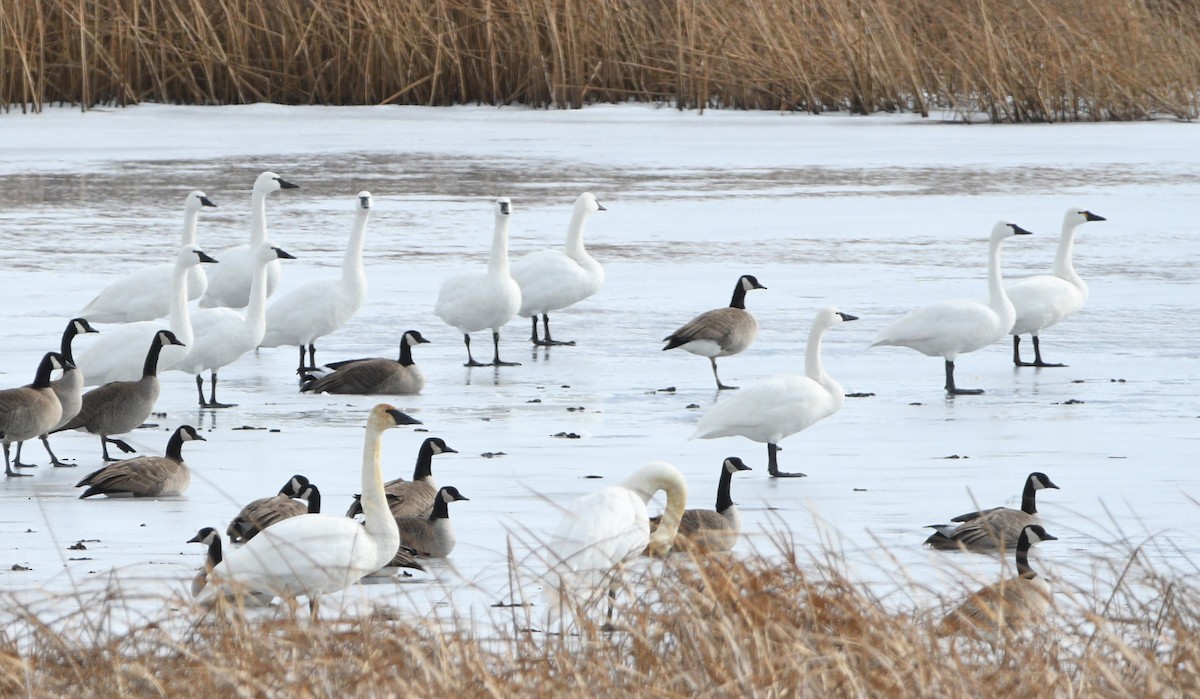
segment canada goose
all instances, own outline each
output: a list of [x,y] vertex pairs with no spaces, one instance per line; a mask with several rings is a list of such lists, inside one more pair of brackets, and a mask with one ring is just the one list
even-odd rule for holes
[[106,466],[88,475],[79,482],[76,487],[89,486],[79,499],[84,499],[97,495],[105,495],[111,497],[160,497],[181,495],[190,485],[190,472],[182,458],[182,443],[189,441],[207,441],[191,425],[182,425],[172,434],[163,457],[145,456],[120,461]]
[[[1064,216],[1052,275],[1039,275],[1014,280],[1006,283],[1006,291],[1015,309],[1016,318],[1009,332],[1013,337],[1013,361],[1015,366],[1061,367],[1066,365],[1046,363],[1041,357],[1039,336],[1041,331],[1059,322],[1080,310],[1088,300],[1088,286],[1073,268],[1072,255],[1075,230],[1081,224],[1093,221],[1106,221],[1103,217],[1081,208],[1070,208]],[[1020,357],[1019,345],[1021,334],[1031,334],[1035,355],[1034,363],[1023,362]]]
[[679,347],[690,353],[709,358],[718,390],[733,389],[738,387],[723,385],[718,376],[716,358],[740,353],[752,343],[758,333],[758,325],[753,315],[745,309],[745,295],[749,290],[765,289],[753,275],[743,275],[737,281],[729,307],[710,310],[700,314],[662,340],[667,343],[663,351]]
[[[199,543],[207,547],[207,553],[204,565],[194,577],[191,586],[192,597],[197,597],[207,584],[209,576],[214,568],[223,560],[221,539],[218,531],[211,527],[203,527],[193,538],[188,540],[188,543]],[[274,597],[268,594],[255,594],[244,600],[247,606],[268,606]]]
[[[256,499],[247,504],[230,523],[226,531],[231,543],[237,544],[249,541],[262,530],[280,521],[306,513],[321,513],[321,502],[319,489],[303,475],[293,475],[275,496]],[[306,504],[299,503],[297,498],[307,500]]]
[[14,470],[10,459],[10,445],[44,434],[60,421],[62,407],[53,389],[50,377],[53,371],[70,366],[62,354],[51,352],[44,355],[38,366],[33,383],[20,387],[0,390],[0,439],[3,445],[7,477],[26,476]]
[[[255,253],[268,239],[265,211],[265,200],[268,195],[281,189],[297,189],[298,185],[286,181],[273,172],[267,171],[258,176],[252,189],[251,204],[251,227],[249,243],[225,249],[217,257],[222,260],[221,266],[208,273],[208,289],[198,304],[204,308],[220,307],[241,308],[248,306],[255,265]],[[281,272],[279,263],[275,262],[268,266],[267,285],[267,296],[271,295],[278,285]]]
[[388,510],[381,473],[380,452],[383,431],[394,427],[421,423],[388,404],[379,404],[372,409],[367,422],[361,473],[365,526],[349,518],[323,514],[304,514],[284,520],[262,531],[238,550],[229,552],[212,573],[210,583],[196,600],[200,603],[209,602],[226,590],[232,589],[239,594],[255,591],[292,598],[302,595],[309,597],[310,609],[315,617],[319,594],[341,590],[387,565],[396,554],[401,541],[395,520]]
[[809,334],[805,362],[805,375],[784,374],[766,378],[718,402],[703,415],[691,437],[704,439],[738,435],[768,445],[768,474],[773,477],[804,477],[802,472],[780,472],[777,463],[778,442],[837,412],[844,402],[843,387],[824,371],[821,359],[821,343],[823,334],[828,328],[841,323],[857,320],[856,316],[840,312],[835,308],[829,307],[817,312]]
[[1027,476],[1023,491],[1021,508],[1017,510],[1005,507],[998,507],[959,515],[950,520],[958,524],[945,524],[929,525],[935,532],[924,541],[935,549],[965,549],[980,551],[1010,550],[1017,544],[1019,535],[1025,526],[1039,523],[1036,505],[1036,492],[1048,488],[1059,489],[1043,472],[1033,472]]
[[121,440],[110,439],[110,435],[126,433],[140,426],[151,413],[159,395],[160,387],[157,375],[159,356],[164,347],[182,344],[171,331],[160,330],[155,335],[145,356],[142,378],[136,381],[113,381],[83,394],[79,412],[73,419],[52,431],[57,432],[70,429],[76,429],[100,436],[104,462],[113,461],[107,451],[107,444],[112,443],[128,454],[134,450]]
[[[384,487],[390,510],[394,517],[427,516],[432,512],[438,488],[434,482],[431,472],[432,460],[433,455],[458,452],[446,444],[444,440],[435,437],[425,439],[420,446],[411,482],[400,478],[387,482]],[[360,500],[357,496],[347,512],[347,517],[354,517],[362,512]]]
[[499,329],[509,322],[520,308],[521,298],[520,288],[510,275],[508,253],[508,230],[511,205],[509,198],[499,198],[495,204],[495,227],[491,251],[486,273],[473,272],[456,275],[446,280],[440,289],[435,306],[435,314],[447,324],[462,332],[468,353],[467,367],[485,366],[473,359],[470,349],[470,333],[490,328],[493,334],[494,356],[492,366],[514,366],[520,363],[501,361],[499,357]]
[[[232,363],[242,356],[258,347],[264,333],[266,300],[266,272],[271,264],[278,264],[278,259],[295,259],[291,254],[267,243],[254,250],[256,267],[249,302],[244,312],[226,308],[209,308],[197,310],[192,316],[193,342],[185,357],[177,362],[172,368],[195,376],[200,408],[230,408],[236,405],[217,402],[216,395],[219,369]],[[210,398],[204,398],[202,372],[210,370]]]
[[871,347],[889,345],[909,347],[929,356],[942,356],[945,361],[945,389],[949,395],[983,394],[983,389],[961,389],[956,386],[954,378],[955,359],[961,354],[972,352],[992,344],[1006,335],[1012,327],[1015,317],[1015,311],[1004,290],[1000,262],[1000,246],[1006,239],[1015,235],[1027,235],[1031,233],[1012,222],[1000,221],[992,229],[989,246],[988,271],[989,301],[984,303],[971,299],[941,301],[914,310],[882,330]]
[[[737,508],[730,495],[732,475],[737,472],[751,470],[739,457],[728,457],[722,463],[718,487],[715,510],[701,509],[687,509],[683,514],[678,531],[677,542],[702,551],[729,551],[734,547],[740,534],[741,520]],[[652,526],[656,527],[660,518],[656,517],[651,519]]]
[[[363,265],[363,249],[372,200],[370,192],[362,191],[357,194],[355,219],[343,259],[340,278],[316,280],[291,289],[271,304],[266,313],[266,331],[261,340],[261,347],[272,347],[298,345],[300,358],[297,372],[317,366],[315,358],[315,341],[340,329],[359,310],[367,292],[367,279]],[[306,346],[308,351],[307,363],[305,357]]]
[[[586,221],[594,212],[606,210],[589,191],[577,196],[563,250],[544,250],[527,255],[512,265],[512,277],[520,287],[521,299],[518,316],[532,319],[531,343],[539,346],[562,345],[574,345],[575,341],[556,341],[551,338],[548,312],[564,309],[590,297],[600,290],[605,280],[603,266],[586,251],[583,241],[583,231]],[[538,338],[538,314],[542,315],[545,339]]]
[[[585,610],[606,594],[612,596],[617,588],[616,576],[624,562],[639,556],[648,549],[651,556],[662,556],[670,551],[686,507],[687,487],[683,476],[672,464],[655,462],[641,468],[620,484],[607,487],[576,499],[563,509],[561,520],[547,543],[548,567],[542,589],[551,623],[575,610]],[[646,504],[660,489],[666,493],[667,502],[660,525],[651,534]]]
[[[63,425],[77,414],[80,409],[84,382],[82,373],[74,364],[74,355],[72,349],[73,340],[77,334],[98,332],[83,318],[76,318],[69,321],[61,339],[60,353],[71,367],[64,367],[61,378],[51,381],[51,386],[62,408],[62,414],[57,424],[49,428],[53,430]],[[73,467],[76,465],[60,461],[50,448],[47,432],[39,436],[54,467]],[[23,442],[18,442],[14,466],[19,467],[31,466],[21,463]]]
[[[454,531],[449,518],[448,502],[470,500],[461,494],[454,486],[444,486],[437,492],[431,514],[427,516],[416,516],[396,517],[396,522],[399,529],[402,547],[410,549],[418,556],[437,558],[446,558],[452,551],[456,543]],[[397,559],[389,565],[402,565]],[[402,551],[400,556],[410,555]]]
[[[168,315],[171,307],[171,293],[174,263],[168,262],[144,267],[114,282],[104,289],[81,311],[80,315],[98,323],[119,323],[154,320]],[[202,208],[216,206],[202,191],[193,191],[186,196],[181,246],[195,248],[197,219]],[[186,299],[193,300],[203,295],[207,287],[207,277],[202,267],[194,266],[187,271]]]
[[398,359],[375,358],[343,361],[326,364],[333,372],[318,377],[307,376],[301,387],[301,392],[340,394],[376,395],[414,395],[420,393],[425,384],[424,374],[412,359],[412,346],[430,342],[415,330],[408,330],[403,334],[400,342]]
[[936,633],[941,636],[963,633],[993,639],[1038,623],[1048,607],[1051,593],[1048,584],[1029,566],[1028,557],[1029,548],[1036,543],[1057,539],[1039,525],[1031,524],[1021,529],[1016,548],[1017,577],[1003,579],[976,591],[940,622]]

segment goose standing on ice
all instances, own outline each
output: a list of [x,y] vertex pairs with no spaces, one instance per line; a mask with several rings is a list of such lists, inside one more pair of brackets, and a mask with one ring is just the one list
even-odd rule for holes
[[486,272],[465,273],[448,278],[441,287],[435,307],[435,314],[447,324],[462,332],[468,353],[467,367],[486,366],[472,358],[470,348],[470,333],[491,328],[494,350],[493,366],[516,366],[520,363],[501,361],[499,357],[499,330],[515,316],[521,305],[521,289],[510,274],[508,254],[508,232],[511,203],[508,198],[498,198],[495,203],[495,226],[491,251]]
[[[548,567],[542,589],[551,623],[578,610],[582,612],[606,595],[613,595],[618,587],[617,577],[623,564],[647,551],[653,556],[663,556],[671,550],[686,506],[687,488],[685,480],[676,467],[664,462],[655,462],[641,468],[620,484],[611,486],[578,498],[563,509],[561,519],[547,545]],[[663,516],[657,528],[651,533],[646,505],[659,490],[665,492],[667,500]]]
[[[367,292],[367,279],[363,265],[363,251],[367,224],[371,208],[372,198],[370,192],[362,191],[357,194],[355,219],[343,259],[340,278],[312,281],[292,289],[278,298],[267,309],[265,334],[260,346],[271,347],[299,345],[298,373],[302,374],[306,368],[317,368],[314,341],[338,330],[359,310]],[[307,363],[305,357],[307,347]]]
[[[286,181],[273,172],[267,171],[258,176],[253,187],[251,201],[251,229],[249,243],[224,249],[217,258],[222,260],[221,266],[208,273],[208,288],[199,305],[206,308],[218,307],[241,308],[248,306],[255,267],[255,253],[268,239],[265,211],[265,200],[268,195],[281,189],[297,189],[298,185]],[[267,295],[271,295],[277,287],[281,273],[279,263],[268,266]]]
[[[424,440],[420,446],[411,482],[401,478],[387,482],[384,486],[390,510],[394,517],[427,516],[432,512],[438,488],[432,476],[432,457],[439,454],[458,453],[455,449],[449,447],[442,438],[432,437]],[[356,497],[347,512],[347,517],[354,517],[362,512],[360,498]]]
[[[98,323],[119,323],[154,320],[170,314],[172,281],[175,267],[173,263],[168,262],[144,267],[111,284],[103,290],[81,311],[80,315]],[[185,199],[185,211],[181,247],[196,248],[196,230],[199,213],[203,207],[217,207],[202,191],[192,191]],[[187,271],[186,299],[193,300],[201,297],[207,289],[207,277],[202,267],[194,266]]]
[[[73,341],[77,334],[98,333],[83,317],[70,320],[64,332],[61,341],[60,353],[70,366],[64,366],[63,372],[60,378],[52,381],[51,386],[62,408],[62,413],[57,423],[39,437],[54,467],[73,467],[76,465],[60,461],[53,452],[48,441],[48,433],[65,424],[77,414],[81,406],[84,383],[82,372],[74,364]],[[14,465],[18,467],[31,466],[21,463],[21,457],[23,442],[18,442]]]
[[135,380],[142,375],[145,354],[143,349],[165,324],[179,341],[177,346],[163,348],[158,369],[166,370],[174,367],[188,352],[193,339],[192,317],[186,298],[187,273],[190,269],[200,264],[218,262],[203,251],[186,245],[178,253],[171,285],[171,310],[166,323],[160,320],[128,323],[120,327],[108,328],[79,355],[79,367],[83,375],[85,386],[102,385],[115,381]]
[[[583,232],[586,221],[594,212],[606,210],[589,191],[577,197],[563,250],[544,250],[527,255],[512,265],[512,276],[520,287],[521,301],[518,316],[532,318],[531,342],[537,346],[574,345],[575,341],[556,341],[551,338],[548,312],[564,309],[590,297],[600,290],[605,280],[603,266],[586,251],[583,241]],[[543,319],[544,339],[538,337],[538,314]]]
[[417,556],[433,558],[447,558],[456,545],[456,537],[450,521],[448,503],[453,502],[470,500],[452,486],[445,486],[438,490],[431,513],[426,516],[408,516],[396,518],[402,546],[397,558],[391,562],[391,566],[401,566],[414,552]]
[[0,433],[6,465],[6,476],[13,477],[28,475],[16,472],[10,459],[10,443],[18,443],[46,433],[59,422],[63,409],[53,389],[50,377],[53,371],[63,369],[69,365],[61,353],[45,353],[39,364],[33,383],[20,387],[0,390]]
[[959,355],[975,351],[991,344],[1008,334],[1015,319],[1015,310],[1004,289],[1000,261],[1000,246],[1007,239],[1016,235],[1027,235],[1031,232],[1011,222],[999,221],[992,229],[989,246],[988,269],[989,302],[984,303],[971,299],[941,301],[914,310],[882,330],[871,347],[889,345],[909,347],[929,356],[942,356],[945,361],[945,389],[949,395],[975,395],[984,393],[983,389],[963,389],[957,387],[954,378],[955,360]]
[[367,423],[361,472],[362,500],[366,525],[349,518],[323,514],[305,514],[284,520],[264,530],[239,549],[228,553],[222,563],[213,570],[209,584],[197,599],[199,603],[209,602],[231,588],[237,593],[260,592],[292,598],[303,595],[309,598],[310,609],[315,617],[318,595],[343,589],[386,566],[396,554],[401,541],[395,519],[389,512],[383,487],[380,460],[382,433],[392,427],[421,423],[388,404],[379,404],[372,409]]
[[670,335],[662,339],[667,343],[663,351],[679,347],[690,353],[709,358],[718,390],[733,389],[738,387],[723,385],[718,376],[716,358],[738,354],[747,348],[756,337],[758,330],[757,320],[745,308],[745,296],[748,291],[756,289],[765,289],[753,275],[743,275],[737,281],[729,307],[710,310],[700,314]]
[[[1013,336],[1013,361],[1015,366],[1064,367],[1062,363],[1046,363],[1041,357],[1039,336],[1041,331],[1056,324],[1080,310],[1088,299],[1088,286],[1075,271],[1072,260],[1073,241],[1076,228],[1083,223],[1094,221],[1106,221],[1103,217],[1081,208],[1071,208],[1065,214],[1055,259],[1053,275],[1039,275],[1010,281],[1004,286],[1017,314],[1009,333]],[[1021,361],[1019,346],[1021,334],[1031,334],[1035,357],[1033,363]]]
[[320,376],[305,374],[300,388],[301,392],[338,394],[373,395],[414,395],[420,393],[425,384],[424,374],[412,359],[412,349],[415,345],[429,342],[417,330],[408,330],[402,335],[398,359],[376,358],[348,360],[326,364],[325,367],[334,371]]
[[[258,347],[266,329],[266,281],[268,269],[280,259],[296,259],[292,255],[267,242],[255,250],[255,272],[251,287],[249,303],[244,312],[228,308],[198,309],[192,316],[193,342],[185,357],[174,365],[172,369],[195,375],[200,407],[213,409],[231,407],[235,405],[217,402],[216,395],[219,369],[232,363],[242,356]],[[202,372],[206,370],[210,371],[210,397],[206,400],[204,396]]]
[[804,473],[779,471],[777,461],[778,442],[837,412],[843,406],[844,396],[842,386],[825,372],[821,358],[822,336],[827,329],[840,323],[857,320],[856,316],[850,315],[829,307],[817,312],[809,334],[805,360],[805,375],[784,374],[766,378],[717,403],[702,416],[691,438],[705,439],[729,436],[740,436],[768,445],[768,474],[773,477],[804,477]]
[[142,377],[136,381],[113,381],[92,390],[83,395],[79,412],[72,420],[52,431],[54,432],[75,429],[98,435],[101,440],[103,461],[115,461],[107,452],[107,444],[112,443],[126,453],[132,453],[134,449],[121,440],[111,439],[110,435],[127,433],[141,425],[151,413],[160,393],[160,387],[157,375],[160,354],[166,347],[182,345],[173,333],[166,330],[159,330],[151,341],[144,360]]
[[[722,461],[715,510],[701,509],[687,509],[683,514],[678,531],[677,542],[700,551],[729,551],[734,547],[740,534],[741,522],[740,515],[730,495],[732,476],[735,472],[751,470],[739,457],[728,457]],[[658,525],[659,517],[651,519],[653,527]]]
[[[262,530],[285,519],[307,513],[321,513],[321,499],[319,489],[303,475],[293,475],[275,496],[256,499],[246,505],[230,523],[226,531],[231,543],[246,543]],[[296,499],[304,499],[306,503],[301,503]]]
[[89,486],[79,499],[102,495],[113,497],[161,497],[182,495],[190,484],[190,472],[182,457],[182,443],[189,441],[207,441],[191,425],[182,425],[175,430],[168,443],[164,456],[146,456],[124,460],[106,466],[88,475],[78,483],[76,487]]
[[1010,550],[1017,545],[1019,535],[1025,526],[1040,523],[1036,503],[1036,493],[1042,489],[1059,489],[1044,473],[1035,472],[1028,475],[1024,485],[1021,508],[1015,510],[1004,506],[959,515],[951,520],[954,524],[929,525],[936,531],[923,542],[936,549],[964,549],[976,551]]

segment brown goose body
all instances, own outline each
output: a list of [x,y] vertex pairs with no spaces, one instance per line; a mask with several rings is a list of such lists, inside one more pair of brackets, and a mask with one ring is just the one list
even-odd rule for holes
[[[421,445],[411,482],[400,478],[389,481],[383,485],[388,504],[393,517],[425,517],[432,513],[438,489],[431,475],[432,456],[439,454],[458,453],[439,438],[428,438]],[[357,497],[347,512],[347,516],[354,517],[363,511]]]
[[[421,557],[445,558],[452,552],[456,544],[456,537],[449,518],[448,509],[448,502],[469,500],[453,487],[448,485],[438,491],[432,513],[427,516],[397,517],[396,522],[400,532],[401,542],[401,551],[398,556],[407,555],[406,548]],[[399,565],[395,559],[391,565]]]
[[181,425],[173,434],[168,444],[165,456],[146,456],[120,461],[93,472],[77,483],[76,487],[89,486],[80,499],[101,495],[112,497],[160,497],[181,495],[190,485],[190,472],[182,458],[181,449],[183,441],[206,440],[190,425]]
[[748,348],[758,334],[758,324],[754,317],[745,308],[744,300],[747,291],[755,289],[765,289],[753,275],[744,275],[738,280],[729,306],[703,312],[663,339],[667,344],[663,347],[664,351],[677,348],[709,358],[718,389],[737,388],[722,384],[717,373],[716,358],[737,354]]
[[1015,549],[1020,535],[1025,526],[1040,524],[1036,506],[1036,492],[1042,489],[1059,489],[1044,473],[1035,472],[1027,475],[1022,496],[1022,507],[1018,509],[999,507],[959,515],[951,520],[954,524],[929,525],[936,531],[926,539],[925,543],[936,549],[963,549],[980,552],[990,552]]
[[[302,475],[295,475],[284,485],[276,495],[257,499],[246,505],[231,522],[226,531],[231,543],[244,543],[250,540],[262,530],[286,519],[306,513],[321,513],[320,491]],[[307,502],[302,502],[295,498],[303,498]]]
[[0,437],[2,441],[8,477],[24,475],[13,470],[9,455],[9,446],[46,433],[58,423],[61,417],[62,407],[51,385],[50,376],[53,371],[71,366],[60,353],[46,353],[40,362],[33,383],[20,387],[0,390]]

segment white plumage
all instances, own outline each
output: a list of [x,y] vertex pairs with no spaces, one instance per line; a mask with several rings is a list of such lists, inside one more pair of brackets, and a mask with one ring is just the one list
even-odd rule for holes
[[1009,237],[1031,233],[1012,222],[1000,221],[993,226],[989,244],[988,271],[989,301],[985,303],[971,299],[941,301],[914,310],[883,329],[871,347],[882,345],[894,345],[912,348],[928,356],[942,356],[945,361],[946,391],[951,395],[984,393],[982,389],[961,389],[956,386],[954,378],[954,362],[958,355],[975,351],[991,344],[1008,334],[1015,319],[1015,310],[1004,289],[1000,264],[1000,245]]
[[[112,283],[103,290],[80,312],[81,316],[98,323],[120,323],[152,320],[166,316],[170,311],[171,286],[175,267],[173,262],[149,265]],[[198,215],[202,207],[216,207],[202,191],[192,191],[185,197],[185,210],[181,246],[195,247]],[[194,266],[187,271],[187,299],[192,300],[201,297],[207,288],[207,277],[202,267]]]
[[[281,189],[295,189],[299,186],[284,180],[273,172],[267,171],[258,176],[253,187],[251,201],[251,229],[249,243],[225,249],[217,256],[222,262],[222,266],[208,273],[208,288],[199,305],[206,308],[217,307],[242,308],[248,305],[254,269],[254,251],[260,248],[268,239],[265,211],[265,200],[268,195]],[[271,295],[277,287],[281,273],[280,266],[276,263],[268,266],[267,295]]]
[[486,272],[460,274],[447,279],[441,287],[435,306],[435,314],[447,324],[462,332],[468,353],[467,366],[484,366],[473,359],[470,349],[470,333],[490,328],[493,333],[494,357],[492,366],[509,366],[517,363],[500,361],[498,348],[499,330],[515,316],[521,305],[521,289],[511,276],[508,255],[508,231],[511,203],[508,198],[498,198],[495,203],[495,226],[491,251]]
[[[363,265],[363,247],[372,200],[370,192],[362,191],[357,194],[355,219],[343,259],[340,278],[316,280],[294,288],[276,299],[267,310],[265,334],[260,346],[270,347],[299,345],[300,354],[299,371],[316,366],[314,342],[318,339],[339,329],[359,310],[367,294],[367,279]],[[306,346],[309,353],[307,364],[305,358]]]
[[[1088,286],[1075,271],[1072,261],[1073,240],[1076,228],[1086,222],[1107,220],[1083,208],[1070,208],[1064,216],[1052,275],[1039,275],[1010,281],[1004,286],[1015,310],[1015,319],[1009,334],[1013,335],[1013,362],[1017,366],[1060,367],[1066,365],[1045,363],[1040,352],[1040,332],[1079,311],[1088,299]],[[1035,353],[1035,362],[1023,362],[1020,357],[1019,347],[1021,334],[1031,334]]]
[[805,375],[784,374],[766,378],[724,398],[706,412],[697,425],[692,437],[704,439],[731,436],[739,436],[768,445],[768,474],[777,477],[803,477],[803,473],[778,471],[777,459],[778,442],[788,436],[801,431],[838,411],[844,402],[843,387],[824,371],[821,359],[821,340],[826,329],[843,322],[857,320],[856,316],[839,312],[836,308],[829,307],[817,312],[811,328],[806,349]]
[[[549,326],[548,313],[566,308],[592,296],[603,286],[605,277],[602,265],[586,251],[583,241],[583,232],[586,221],[594,212],[606,210],[589,191],[577,196],[564,248],[560,250],[544,250],[527,255],[512,265],[512,276],[520,287],[521,303],[518,313],[521,317],[532,318],[531,342],[537,345],[574,345],[573,341],[556,341],[551,338]],[[537,327],[539,313],[544,321],[544,339],[539,339]]]

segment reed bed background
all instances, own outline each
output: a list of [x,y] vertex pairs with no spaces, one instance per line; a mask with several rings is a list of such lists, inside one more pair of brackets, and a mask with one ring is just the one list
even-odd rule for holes
[[[1075,591],[1057,583],[1054,608],[1039,627],[988,641],[937,635],[937,622],[966,592],[899,589],[895,599],[880,599],[848,577],[845,561],[832,552],[797,561],[783,536],[776,538],[779,550],[768,556],[691,558],[680,553],[631,577],[618,599],[614,631],[585,623],[579,634],[549,634],[528,630],[537,607],[502,610],[493,621],[418,618],[381,609],[365,617],[309,619],[307,612],[248,615],[200,614],[177,599],[164,601],[161,614],[124,615],[119,590],[100,600],[64,599],[51,614],[5,603],[10,616],[0,637],[0,694],[38,696],[370,696],[549,697],[644,696],[671,697],[866,696],[1014,696],[1185,697],[1200,694],[1200,590],[1183,576],[1163,576],[1132,551],[1099,564],[1108,568],[1093,588]],[[140,619],[129,628],[112,620],[122,616]],[[942,604],[918,603],[918,599],[942,599]]]
[[0,106],[35,111],[45,104],[126,105],[145,101],[188,104],[272,103],[341,105],[360,104],[452,105],[470,103],[570,108],[592,103],[634,101],[671,104],[680,108],[728,108],[851,112],[947,110],[967,117],[982,113],[994,121],[1127,120],[1165,116],[1194,119],[1200,106],[1200,4],[1186,0],[629,0],[37,0],[0,0]]

